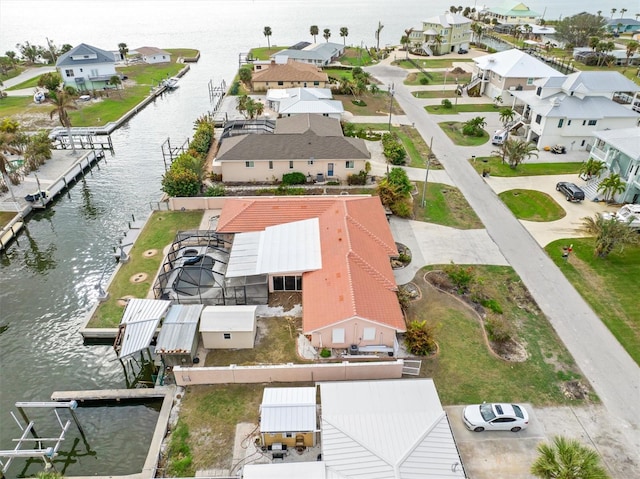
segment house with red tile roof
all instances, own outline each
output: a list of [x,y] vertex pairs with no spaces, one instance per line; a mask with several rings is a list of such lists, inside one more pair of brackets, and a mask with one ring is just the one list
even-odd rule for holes
[[[271,241],[266,236],[256,242],[258,259],[254,261],[259,268],[247,267],[249,254],[237,260],[247,274],[269,274],[269,291],[302,291],[303,332],[315,347],[352,349],[352,345],[363,351],[393,351],[397,345],[396,334],[406,330],[404,318],[396,295],[397,287],[389,259],[399,255],[379,198],[368,196],[314,196],[309,197],[245,198],[231,198],[226,200],[218,222],[217,233],[234,233],[234,242],[244,234],[270,231]],[[228,271],[235,271],[233,249]],[[277,245],[282,242],[290,244],[283,248]],[[292,262],[291,256],[301,258]],[[275,267],[286,262],[288,266]],[[286,229],[276,233],[278,227]],[[278,258],[288,256],[288,261]],[[269,256],[261,260],[260,255]]]

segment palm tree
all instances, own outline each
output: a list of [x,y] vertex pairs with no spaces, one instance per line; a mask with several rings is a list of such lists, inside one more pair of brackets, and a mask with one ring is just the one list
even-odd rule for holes
[[586,176],[588,180],[594,177],[598,177],[606,167],[606,165],[604,162],[597,160],[593,158],[589,158],[585,163],[583,163],[580,169],[580,174]]
[[535,145],[525,140],[520,140],[508,139],[503,145],[502,150],[503,156],[507,161],[512,169],[516,169],[518,165],[533,156],[538,157],[538,151]]
[[594,36],[589,38],[589,47],[591,47],[594,52],[595,52],[600,42],[600,38],[596,36]]
[[593,450],[583,445],[575,439],[569,439],[556,435],[552,445],[541,443],[537,448],[539,455],[531,468],[531,473],[542,479],[605,479],[609,477],[605,469],[601,466],[598,454]]
[[605,201],[609,202],[613,201],[614,197],[618,194],[624,192],[626,189],[626,184],[618,174],[614,174],[604,179],[598,186],[597,191],[602,191],[605,197]]
[[409,50],[410,38],[412,31],[413,33],[413,28],[409,28],[404,30],[405,34],[402,39],[403,40],[403,44],[405,48],[406,54],[406,58],[408,59]]
[[500,121],[502,122],[504,127],[506,128],[507,124],[513,120],[515,116],[515,112],[512,108],[508,107],[507,107],[500,109],[499,116]]
[[623,16],[628,10],[626,8],[622,8],[620,11],[621,14],[620,18],[623,18]]
[[76,153],[75,143],[71,135],[71,122],[68,114],[68,110],[77,110],[78,108],[75,104],[73,97],[65,91],[59,91],[51,94],[50,102],[56,107],[50,112],[50,118],[54,118],[54,115],[58,116],[61,124],[66,128],[69,141],[71,144],[74,156]]
[[380,35],[381,31],[384,27],[384,25],[382,25],[381,21],[379,21],[378,26],[375,32],[375,37],[377,42],[377,46],[376,49],[379,50],[380,39]]
[[327,43],[331,35],[330,29],[329,28],[325,28],[323,31],[323,36],[325,39]]
[[340,30],[340,35],[343,39],[343,46],[346,46],[346,38],[348,35],[349,34],[348,29],[347,27],[341,27]]
[[315,44],[316,42],[316,37],[319,33],[319,29],[317,25],[312,25],[310,28],[310,33],[313,37],[314,41]]
[[272,31],[271,27],[267,26],[265,26],[263,31],[263,35],[267,38],[268,44],[268,48],[270,51],[270,36],[272,35]]
[[631,41],[627,43],[626,54],[626,66],[624,72],[629,65],[630,59],[635,53],[638,49],[640,45],[637,41]]
[[441,47],[444,40],[443,36],[439,34],[436,34],[433,38],[433,42],[436,46],[436,50],[440,56],[441,53]]
[[126,64],[127,62],[127,55],[129,51],[126,43],[119,43],[118,46],[118,50],[120,54],[125,61]]
[[9,171],[9,161],[5,154],[17,154],[21,151],[13,145],[14,134],[6,132],[0,132],[0,173],[8,191],[10,192],[14,204],[16,201],[11,188],[11,184],[16,185],[20,183],[20,176]]
[[612,20],[615,13],[617,10],[616,8],[612,8],[611,11],[611,18]]
[[[614,218],[605,219],[599,212],[595,217],[584,217],[581,229],[588,234],[593,236],[595,240],[594,255],[605,259],[617,246],[621,252],[625,245],[638,243],[640,236],[635,230],[628,225]],[[578,478],[586,477],[608,477],[606,476],[585,476],[574,476]],[[547,476],[550,477],[562,477],[560,476]]]

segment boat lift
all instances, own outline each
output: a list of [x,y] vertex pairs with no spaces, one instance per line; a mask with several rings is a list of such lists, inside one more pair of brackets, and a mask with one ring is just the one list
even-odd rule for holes
[[[78,420],[75,411],[78,405],[76,401],[62,402],[16,402],[15,405],[26,424],[24,428],[13,412],[9,412],[22,432],[20,438],[12,440],[18,444],[11,450],[0,450],[0,477],[4,477],[14,458],[41,458],[45,465],[45,469],[53,468],[53,459],[57,456],[59,448],[64,440],[71,424],[71,419],[63,423],[58,413],[58,409],[63,408],[68,409],[86,445],[88,446],[84,431]],[[60,436],[47,438],[37,436],[34,421],[30,421],[25,412],[24,408],[53,408],[56,418],[61,429]],[[31,449],[22,449],[23,443],[35,443],[35,447]],[[54,443],[48,446],[44,443]],[[31,434],[32,438],[26,437]]]

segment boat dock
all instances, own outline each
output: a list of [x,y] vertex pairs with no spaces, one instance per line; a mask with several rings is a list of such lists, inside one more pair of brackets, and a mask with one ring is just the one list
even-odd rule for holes
[[160,399],[164,398],[170,390],[170,387],[158,387],[154,388],[118,389],[90,390],[66,391],[56,391],[51,394],[51,401],[61,401],[66,402],[71,401],[75,401],[80,404],[91,402],[114,402],[116,403],[128,401],[138,401]]

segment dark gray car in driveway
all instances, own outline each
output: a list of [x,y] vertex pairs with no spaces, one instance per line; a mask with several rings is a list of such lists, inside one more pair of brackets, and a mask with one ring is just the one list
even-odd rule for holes
[[585,195],[583,190],[576,185],[572,183],[568,182],[558,182],[556,186],[556,190],[562,192],[565,196],[568,201],[579,202],[585,199]]

